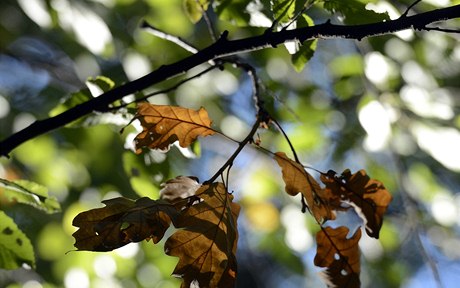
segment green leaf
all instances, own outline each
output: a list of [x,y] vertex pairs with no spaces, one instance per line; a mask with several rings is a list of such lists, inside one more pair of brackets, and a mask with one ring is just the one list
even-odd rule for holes
[[22,267],[23,263],[35,268],[35,259],[32,244],[25,234],[19,229],[13,220],[2,211],[0,211],[0,269],[16,269]]
[[85,88],[77,92],[73,93],[72,93],[70,97],[63,102],[59,104],[49,112],[49,117],[53,117],[66,111],[78,105],[88,101],[92,99],[93,97],[89,89]]
[[43,211],[49,214],[59,212],[61,209],[57,199],[48,195],[48,189],[42,185],[26,180],[18,180],[10,181],[0,178],[0,202],[2,203],[6,202],[12,204],[19,203],[31,206],[35,208]]
[[323,7],[327,10],[333,13],[341,13],[345,17],[344,22],[347,24],[364,24],[377,22],[381,22],[390,19],[388,13],[378,13],[374,11],[365,9],[366,4],[356,0],[350,0],[346,1],[340,0],[324,0]]
[[[86,84],[90,89],[92,93],[95,97],[99,95],[110,90],[115,86],[115,84],[110,78],[103,76],[98,76],[94,78],[91,77],[87,79]],[[94,95],[97,94],[99,94],[98,95]]]
[[192,23],[196,23],[202,18],[203,14],[208,8],[210,0],[183,0],[183,5],[186,13]]
[[308,0],[272,0],[271,3],[271,8],[274,17],[278,22],[283,23],[290,22],[295,16],[301,12]]
[[250,15],[246,9],[247,5],[252,1],[248,0],[217,0],[214,5],[216,14],[218,15],[221,20],[232,22],[232,24],[239,26],[249,26]]
[[[311,39],[313,40],[308,40],[303,43],[299,48],[297,52],[291,56],[291,61],[296,71],[298,72],[302,71],[306,64],[313,56],[317,46],[317,39]],[[301,15],[297,20],[297,27],[301,28],[302,27],[314,26],[314,22],[309,16],[305,15]]]
[[317,39],[312,39],[314,40],[309,40],[304,42],[297,52],[291,56],[291,60],[294,67],[297,72],[301,72],[304,68],[306,64],[313,56],[317,46]]
[[99,95],[112,89],[116,85],[110,78],[103,76],[98,76],[95,78],[88,78],[86,82],[87,88],[82,89],[79,91],[71,94],[71,96],[62,103],[59,104],[49,112],[49,116],[53,117],[78,105],[88,101]]

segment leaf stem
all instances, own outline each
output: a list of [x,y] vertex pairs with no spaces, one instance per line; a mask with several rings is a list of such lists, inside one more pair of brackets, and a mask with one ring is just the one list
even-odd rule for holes
[[209,184],[214,182],[220,175],[224,173],[225,169],[232,166],[234,161],[239,154],[245,146],[249,143],[253,141],[253,138],[258,129],[261,122],[261,120],[257,119],[248,135],[239,143],[238,147],[219,170],[208,180],[203,183],[205,184]]

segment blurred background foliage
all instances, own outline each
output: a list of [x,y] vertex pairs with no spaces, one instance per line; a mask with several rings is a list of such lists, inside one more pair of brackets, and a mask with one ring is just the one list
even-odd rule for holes
[[[364,287],[437,287],[439,277],[442,287],[454,287],[460,278],[460,176],[460,115],[460,55],[459,34],[404,31],[395,34],[356,41],[334,39],[318,41],[315,54],[300,74],[292,67],[289,53],[283,46],[240,56],[254,66],[263,84],[262,96],[270,110],[285,128],[303,163],[320,170],[366,169],[371,176],[382,181],[394,197],[386,217],[379,240],[365,238],[360,241],[363,257],[361,278]],[[170,276],[177,259],[163,255],[162,245],[146,242],[131,244],[110,253],[74,252],[71,220],[82,211],[101,206],[100,200],[121,196],[135,199],[144,196],[157,198],[161,183],[178,175],[196,175],[203,181],[210,178],[236,148],[236,144],[218,136],[205,138],[189,152],[174,146],[168,154],[152,151],[137,155],[132,152],[132,140],[136,132],[134,127],[119,131],[129,120],[129,114],[91,115],[84,121],[36,138],[15,149],[8,159],[0,158],[0,179],[26,179],[43,185],[60,204],[62,212],[49,214],[22,204],[10,205],[0,202],[1,208],[30,239],[35,253],[35,270],[26,265],[17,270],[0,270],[0,287],[177,287],[180,282]],[[139,28],[144,20],[201,48],[213,43],[204,20],[194,24],[189,20],[181,0],[168,1],[150,0],[1,0],[0,7],[0,138],[4,139],[37,119],[42,119],[73,93],[85,88],[88,78],[103,75],[118,85],[139,77],[162,65],[174,62],[188,56],[188,52]],[[267,154],[248,146],[237,159],[230,173],[230,187],[243,208],[239,219],[240,237],[238,248],[238,287],[318,287],[322,285],[313,266],[314,234],[318,229],[311,216],[300,213],[300,200],[285,195],[279,169]],[[153,97],[149,101],[159,104],[173,104],[195,109],[203,106],[209,111],[214,127],[234,139],[243,139],[255,120],[250,78],[237,69],[227,65],[223,71],[215,70],[166,94]],[[263,33],[272,19],[266,1],[222,1],[213,4],[220,16],[211,12],[210,17],[217,31],[229,30],[232,39]],[[390,18],[398,18],[413,1],[356,1],[352,4],[387,12]],[[274,130],[259,132],[262,146],[273,151],[290,151],[285,139]],[[344,20],[343,15],[327,13],[318,0],[306,13],[318,24],[330,19],[336,24]],[[416,6],[411,13],[422,12],[459,3],[447,0],[427,1]],[[173,78],[144,92],[151,92],[167,88],[178,80]],[[347,22],[372,22],[355,14]],[[438,24],[459,27],[459,20]],[[181,78],[201,71],[194,68]]]

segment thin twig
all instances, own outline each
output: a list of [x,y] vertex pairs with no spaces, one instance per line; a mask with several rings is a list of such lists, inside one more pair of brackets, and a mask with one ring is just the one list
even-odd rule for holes
[[219,66],[214,65],[216,66],[211,66],[200,72],[188,78],[182,80],[172,86],[162,90],[149,93],[142,97],[138,98],[131,102],[112,107],[109,110],[111,111],[120,109],[130,105],[134,103],[136,103],[147,100],[149,98],[157,95],[162,94],[168,93],[174,90],[175,90],[182,85],[190,81],[200,77],[205,74],[219,67]]
[[204,184],[213,183],[227,168],[232,166],[234,161],[239,154],[245,146],[249,143],[253,141],[253,138],[258,129],[261,122],[259,119],[257,119],[248,135],[239,143],[238,147],[235,151],[228,159],[220,169],[208,180],[204,182]]
[[329,22],[313,26],[277,32],[265,33],[261,35],[235,40],[227,40],[228,33],[224,33],[216,42],[194,54],[171,64],[164,65],[142,77],[114,88],[97,97],[76,106],[58,115],[45,119],[36,121],[22,130],[13,134],[0,142],[0,156],[7,156],[14,149],[23,143],[38,136],[63,126],[96,111],[105,110],[114,102],[121,99],[127,95],[135,93],[171,78],[182,74],[197,66],[212,60],[253,51],[272,48],[289,41],[297,40],[301,42],[309,39],[328,38],[362,39],[368,37],[393,33],[398,31],[420,27],[425,27],[429,24],[440,21],[459,18],[460,12],[460,5],[455,5],[450,7],[442,8],[418,14],[378,23],[345,26],[333,24]]
[[456,29],[443,28],[437,27],[424,27],[424,30],[429,31],[438,31],[448,33],[460,34],[460,30]]
[[205,20],[207,28],[211,37],[214,43],[217,39],[217,35],[215,31],[214,26],[212,22],[209,17],[208,13],[208,9],[205,9],[202,4],[201,1],[197,0],[195,0],[199,5],[202,12],[203,19]]
[[403,186],[402,172],[407,170],[404,165],[396,154],[397,153],[392,153],[392,157],[393,157],[397,167],[398,173],[396,173],[397,180],[400,188],[400,192],[404,208],[406,212],[409,224],[415,233],[415,240],[417,244],[420,248],[420,252],[428,264],[433,274],[434,279],[438,288],[443,288],[442,282],[438,268],[435,260],[430,256],[425,247],[420,236],[420,231],[424,230],[419,223],[418,218],[418,209],[414,203],[410,196],[406,190]]
[[407,17],[408,14],[410,10],[414,7],[423,0],[417,0],[413,3],[412,3],[400,17]]
[[285,132],[282,127],[276,119],[272,119],[272,120],[276,125],[280,131],[281,131],[289,145],[294,157],[295,161],[300,164],[302,165],[298,157],[294,147],[289,138]]
[[185,40],[179,37],[165,32],[155,27],[146,21],[145,20],[141,23],[141,27],[153,35],[159,38],[169,41],[173,43],[194,54],[198,52],[199,50],[191,44],[189,43]]

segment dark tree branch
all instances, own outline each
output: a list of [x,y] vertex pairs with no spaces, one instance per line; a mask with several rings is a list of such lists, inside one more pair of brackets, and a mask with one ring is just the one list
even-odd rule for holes
[[0,144],[0,156],[7,156],[15,148],[25,142],[38,136],[67,124],[95,111],[106,111],[111,103],[122,98],[127,95],[135,93],[163,81],[184,73],[194,67],[212,60],[232,55],[274,47],[289,41],[303,41],[316,38],[340,38],[361,40],[366,37],[388,34],[407,29],[424,30],[428,24],[460,17],[460,4],[451,7],[439,9],[415,15],[403,17],[393,20],[370,24],[345,26],[332,24],[328,22],[323,24],[291,30],[285,30],[278,32],[270,32],[257,36],[235,40],[227,40],[227,33],[223,34],[216,42],[193,55],[172,64],[162,66],[150,73],[140,78],[117,87],[91,100],[70,109],[56,116],[47,119],[36,121],[29,126],[5,139]]

